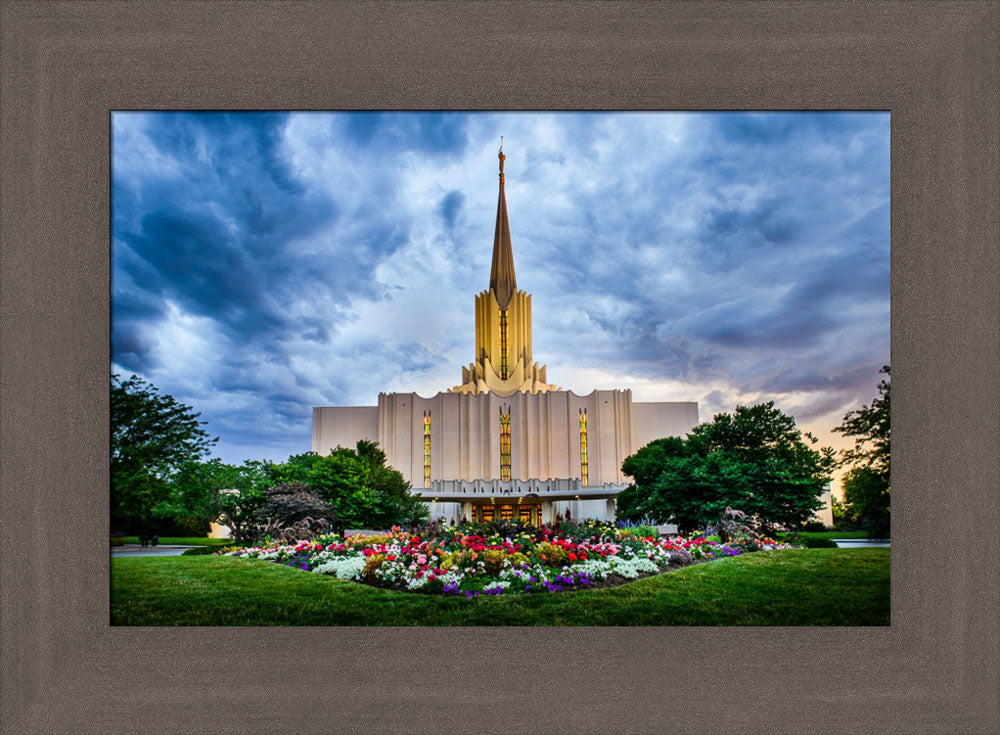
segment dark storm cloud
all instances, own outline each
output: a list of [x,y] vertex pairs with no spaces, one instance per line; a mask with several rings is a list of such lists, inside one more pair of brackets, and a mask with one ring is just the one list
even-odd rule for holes
[[463,116],[446,113],[424,113],[417,115],[409,113],[354,112],[344,114],[344,128],[347,140],[360,146],[373,146],[396,153],[409,150],[440,155],[453,155],[463,152],[468,142]]
[[450,230],[454,229],[457,218],[464,202],[464,197],[461,192],[452,190],[441,199],[440,209],[441,214],[447,228]]
[[[317,341],[327,339],[338,312],[330,313],[331,324],[317,324],[315,319],[298,317],[292,303],[306,294],[327,296],[334,306],[348,304],[356,295],[375,294],[372,270],[382,257],[406,241],[408,223],[379,212],[360,213],[365,226],[352,226],[350,242],[337,240],[338,206],[329,197],[296,183],[278,149],[285,116],[241,114],[145,115],[148,138],[161,153],[177,162],[185,176],[137,177],[115,184],[115,268],[114,329],[133,319],[127,295],[118,285],[126,280],[161,302],[170,299],[191,314],[212,318],[233,339],[271,349],[288,333],[302,333]],[[288,244],[330,231],[327,251],[298,255]]]

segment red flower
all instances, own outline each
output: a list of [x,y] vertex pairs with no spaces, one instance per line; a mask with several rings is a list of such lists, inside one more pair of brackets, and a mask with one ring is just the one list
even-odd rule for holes
[[393,561],[397,558],[393,555],[387,555],[387,561]]

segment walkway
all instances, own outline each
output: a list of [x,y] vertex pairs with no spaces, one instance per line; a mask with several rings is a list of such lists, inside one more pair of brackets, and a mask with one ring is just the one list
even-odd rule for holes
[[890,540],[886,539],[831,539],[837,544],[838,548],[852,548],[873,547],[890,548]]

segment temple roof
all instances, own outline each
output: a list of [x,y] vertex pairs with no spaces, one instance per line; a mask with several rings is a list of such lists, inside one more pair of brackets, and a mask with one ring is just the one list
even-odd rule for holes
[[501,147],[498,154],[500,171],[499,176],[499,195],[490,280],[490,287],[494,292],[501,309],[506,309],[516,289],[516,284],[513,258],[504,190],[504,177],[503,166],[505,157],[502,151],[502,138]]

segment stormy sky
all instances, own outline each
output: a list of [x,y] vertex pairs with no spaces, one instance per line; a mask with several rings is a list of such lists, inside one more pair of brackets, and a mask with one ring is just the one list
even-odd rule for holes
[[379,391],[415,391],[426,397],[456,385],[474,354],[473,296],[488,286],[497,195],[497,148],[504,135],[506,192],[518,287],[532,293],[534,358],[548,367],[548,381],[584,395],[596,388],[630,388],[638,401],[698,401],[701,421],[741,404],[770,400],[830,446],[847,446],[830,428],[877,395],[878,369],[889,362],[889,114],[876,113],[126,113],[112,116],[112,372],[138,375],[200,412],[210,434],[222,437],[213,454],[235,464],[254,457],[281,460],[310,448],[312,406],[376,404]]

